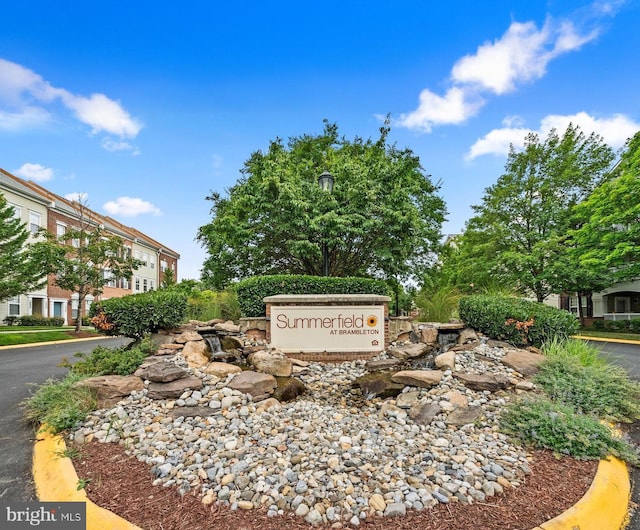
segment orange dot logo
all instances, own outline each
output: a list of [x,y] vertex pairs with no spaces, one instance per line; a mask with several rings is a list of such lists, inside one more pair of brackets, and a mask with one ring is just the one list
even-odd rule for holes
[[374,327],[376,326],[378,322],[378,318],[376,316],[372,315],[371,315],[367,317],[367,325],[370,327]]

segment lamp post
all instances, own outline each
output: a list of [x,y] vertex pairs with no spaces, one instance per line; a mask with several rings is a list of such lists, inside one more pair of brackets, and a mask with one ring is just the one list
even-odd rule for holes
[[[329,172],[325,171],[318,177],[318,184],[322,190],[331,194],[333,190],[334,182],[334,177]],[[329,276],[329,264],[328,249],[327,245],[326,238],[323,237],[322,254],[323,252],[323,276]]]

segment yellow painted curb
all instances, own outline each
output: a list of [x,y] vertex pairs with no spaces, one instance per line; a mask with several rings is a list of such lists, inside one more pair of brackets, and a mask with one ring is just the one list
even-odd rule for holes
[[566,511],[555,518],[540,525],[532,530],[618,530],[624,526],[627,517],[630,495],[630,481],[626,463],[616,458],[610,457],[606,460],[601,460],[592,484],[580,501]]
[[595,337],[579,335],[574,336],[570,337],[574,339],[579,339],[591,341],[610,342],[615,343],[635,345],[640,345],[640,341],[631,340],[625,339],[607,338],[601,337]]
[[39,346],[45,346],[63,344],[71,344],[71,343],[105,339],[114,338],[109,336],[98,336],[92,337],[83,338],[52,341],[39,342],[24,344],[10,345],[0,346],[0,350],[8,349],[12,349],[25,348]]
[[84,490],[77,490],[79,480],[71,460],[61,455],[66,448],[64,441],[61,436],[55,436],[41,428],[37,435],[33,456],[33,475],[38,499],[43,502],[86,502],[87,530],[141,530],[140,528],[111,512],[98,506],[88,499]]
[[[566,511],[555,518],[531,530],[620,530],[626,521],[630,496],[630,481],[626,463],[616,458],[610,457],[606,460],[601,460],[592,484],[580,501]],[[87,507],[87,530],[142,530],[137,526],[109,511],[98,506],[88,499],[84,490],[77,491],[78,477],[70,459],[59,455],[67,448],[61,436],[55,436],[41,428],[34,446],[33,465],[33,474],[37,495],[40,501],[75,501],[85,502]]]

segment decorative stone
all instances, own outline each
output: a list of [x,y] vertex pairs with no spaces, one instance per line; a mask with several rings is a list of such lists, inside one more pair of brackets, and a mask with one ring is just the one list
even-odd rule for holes
[[446,423],[450,425],[461,426],[475,422],[481,415],[483,410],[478,406],[470,406],[456,409],[448,415],[446,419]]
[[438,342],[438,328],[431,326],[425,326],[420,332],[422,342],[423,342],[429,345],[436,345]]
[[423,400],[416,403],[410,408],[409,417],[416,423],[420,425],[429,425],[433,420],[442,410],[440,406],[434,403],[430,403]]
[[221,362],[210,362],[200,370],[207,374],[216,376],[222,378],[220,379],[226,378],[229,374],[233,374],[242,372],[242,369],[238,366],[232,364]]
[[470,342],[477,341],[478,337],[475,331],[471,328],[464,328],[460,333],[457,340],[457,344],[461,345]]
[[140,378],[150,380],[148,381],[163,383],[186,377],[189,375],[186,371],[174,364],[169,362],[164,362],[160,361],[138,369],[134,374]]
[[392,381],[403,384],[417,387],[428,388],[438,385],[441,381],[443,376],[443,372],[438,370],[407,370],[395,373],[392,377]]
[[200,378],[191,376],[164,383],[150,383],[148,387],[148,397],[151,399],[167,399],[178,398],[187,390],[196,390],[202,388],[203,384]]
[[399,503],[395,502],[387,505],[386,510],[385,508],[384,516],[388,517],[403,516],[406,514],[406,507],[404,503]]
[[435,357],[434,361],[437,369],[446,370],[455,370],[455,351],[448,351]]
[[546,356],[521,349],[513,349],[508,351],[502,358],[502,363],[507,366],[518,372],[526,377],[532,376],[538,373],[540,364],[546,360]]
[[304,394],[307,390],[303,382],[295,378],[288,378],[283,382],[279,383],[272,397],[279,402],[289,402]]
[[280,377],[289,377],[292,372],[292,361],[282,353],[277,351],[269,352],[262,350],[251,354],[248,360],[255,369],[256,371]]
[[102,408],[106,405],[113,404],[135,391],[140,391],[144,389],[144,382],[140,377],[134,376],[107,375],[88,378],[78,382],[74,386],[89,388],[95,392],[99,404]]
[[175,339],[176,344],[185,344],[192,341],[202,341],[203,337],[195,331],[185,331],[179,335]]
[[376,493],[372,495],[369,499],[369,506],[376,510],[376,511],[380,511],[384,512],[387,506],[386,502],[381,494]]
[[397,359],[383,359],[377,360],[367,361],[365,365],[365,369],[369,371],[374,371],[387,370],[399,364],[401,362]]
[[242,371],[233,378],[229,384],[229,388],[252,395],[255,400],[268,398],[274,392],[277,386],[277,381],[272,375],[260,373],[252,371]]
[[366,374],[358,378],[354,381],[354,385],[359,387],[363,396],[369,399],[376,397],[385,398],[397,396],[405,386],[403,384],[392,381],[391,376],[388,372],[383,372],[381,373],[374,373]]
[[410,408],[418,400],[420,393],[419,391],[412,391],[408,392],[404,392],[398,395],[396,399],[396,406],[400,408]]
[[510,383],[508,378],[503,375],[481,374],[472,374],[456,372],[453,375],[463,383],[468,388],[475,390],[488,391],[493,392],[506,389]]
[[235,324],[233,321],[229,320],[223,323],[218,323],[214,325],[214,330],[216,331],[230,333],[240,333],[240,326]]
[[192,368],[198,368],[206,365],[209,361],[209,350],[207,345],[203,340],[198,341],[191,341],[186,343],[182,351],[183,356],[187,362],[188,366]]
[[387,352],[394,357],[401,360],[405,360],[419,357],[431,351],[432,348],[428,345],[424,343],[419,343],[415,344],[411,344],[392,347]]

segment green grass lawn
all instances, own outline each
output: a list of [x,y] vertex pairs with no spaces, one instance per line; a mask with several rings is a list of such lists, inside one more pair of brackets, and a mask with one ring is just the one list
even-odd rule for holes
[[598,331],[581,329],[578,333],[578,335],[591,337],[598,338],[603,338],[620,339],[627,340],[640,341],[640,334],[626,333],[622,333],[606,331]]
[[[51,328],[44,328],[45,330],[32,332],[33,328],[29,328],[30,332],[16,331],[13,328],[10,333],[0,333],[0,346],[11,346],[25,344],[29,344],[62,340],[70,340],[78,338],[73,332],[72,328],[68,328],[51,330]],[[83,337],[86,337],[87,333],[83,331]],[[100,336],[98,332],[94,333],[96,337]]]

